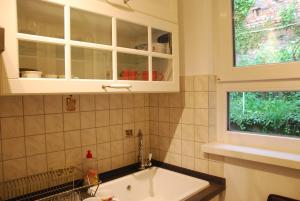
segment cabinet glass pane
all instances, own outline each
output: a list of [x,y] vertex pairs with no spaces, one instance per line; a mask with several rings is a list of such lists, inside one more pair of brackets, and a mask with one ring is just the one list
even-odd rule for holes
[[43,77],[46,78],[64,78],[65,73],[64,46],[62,45],[58,45],[43,43],[23,41],[19,41],[19,59],[20,77],[33,78]]
[[148,49],[148,28],[145,26],[139,25],[124,21],[118,20],[117,23],[117,46],[122,47],[130,48],[134,49],[138,49],[147,51]]
[[152,64],[152,70],[153,68],[152,76],[152,80],[155,81],[172,81],[173,79],[173,73],[172,64],[172,60],[170,59],[161,58],[153,57]]
[[156,29],[152,29],[152,51],[155,52],[168,54],[172,54],[172,34],[169,32],[164,31]]
[[91,49],[84,48],[78,47],[72,47],[71,50],[71,66],[72,78],[75,79],[112,79],[112,53],[111,51]]
[[80,10],[75,9],[71,9],[71,39],[79,41],[96,43],[100,44],[111,45],[112,43],[112,18],[110,17],[105,16],[92,13]]
[[64,7],[57,5],[38,0],[17,0],[18,27],[18,32],[23,33],[36,35],[52,37],[59,38],[64,38]]
[[118,79],[121,80],[148,80],[148,58],[147,56],[143,56],[130,54],[122,53],[118,53],[117,57],[118,59]]

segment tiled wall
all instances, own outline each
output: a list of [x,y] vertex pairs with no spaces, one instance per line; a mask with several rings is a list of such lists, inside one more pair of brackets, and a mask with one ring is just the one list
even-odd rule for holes
[[[0,139],[0,181],[7,180],[38,173],[53,169],[75,165],[81,167],[81,163],[86,151],[91,149],[96,159],[95,164],[100,172],[105,171],[134,163],[137,157],[137,131],[141,128],[145,136],[145,149],[149,151],[148,118],[148,95],[144,94],[136,94],[134,95],[124,94],[122,95],[77,95],[72,97],[76,99],[76,111],[72,112],[66,112],[66,99],[70,96],[26,96],[0,97],[1,138]],[[126,129],[134,129],[134,137],[126,137],[125,132]]]
[[149,99],[149,110],[150,120],[149,124],[150,142],[150,151],[154,154],[154,158],[169,163],[186,168],[223,177],[223,158],[211,155],[204,154],[201,150],[201,146],[206,143],[216,141],[216,135],[215,130],[216,124],[216,76],[202,75],[200,76],[187,76],[181,78],[181,92],[170,94],[150,94]]
[[[7,180],[38,173],[53,169],[75,165],[81,167],[82,161],[88,148],[92,151],[96,160],[95,164],[100,172],[106,171],[137,162],[137,133],[139,129],[143,130],[145,141],[145,154],[151,151],[155,159],[198,171],[223,176],[223,158],[204,154],[201,150],[201,146],[205,143],[214,141],[216,137],[215,133],[216,117],[216,84],[215,76],[203,75],[201,76],[187,76],[181,78],[181,92],[165,94],[129,94],[97,95],[76,95],[72,97],[76,99],[76,111],[72,112],[66,111],[66,99],[70,96],[22,96],[0,97],[0,118],[1,122],[0,155],[0,181]],[[125,129],[133,129],[134,137],[126,137]]]

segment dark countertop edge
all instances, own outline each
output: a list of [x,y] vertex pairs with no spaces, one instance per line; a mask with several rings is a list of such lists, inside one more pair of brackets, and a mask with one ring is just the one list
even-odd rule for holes
[[[176,166],[165,163],[159,161],[153,160],[152,162],[153,166],[158,167],[160,167],[166,169],[183,174],[201,179],[208,181],[211,185],[209,187],[194,195],[187,200],[189,201],[208,201],[216,196],[222,192],[226,189],[226,183],[225,178],[215,176],[195,171]],[[139,167],[139,164],[135,164],[117,169],[100,174],[99,175],[100,180],[103,182],[107,182],[127,175],[140,171],[138,167]]]

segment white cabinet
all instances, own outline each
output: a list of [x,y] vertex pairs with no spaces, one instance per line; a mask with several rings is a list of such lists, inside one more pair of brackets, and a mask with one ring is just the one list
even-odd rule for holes
[[178,1],[176,0],[101,0],[103,1],[112,4],[110,5],[115,5],[143,13],[160,18],[166,20],[177,23],[178,21]]
[[0,26],[5,28],[5,50],[1,55],[1,94],[70,93],[122,92],[170,92],[179,91],[178,24],[145,14],[126,9],[98,0],[14,0],[8,1],[0,0]]

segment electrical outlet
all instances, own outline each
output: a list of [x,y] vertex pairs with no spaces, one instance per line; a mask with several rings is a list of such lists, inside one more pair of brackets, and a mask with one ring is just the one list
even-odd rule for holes
[[125,131],[126,137],[130,137],[133,136],[133,130],[132,129],[128,129],[126,130]]

